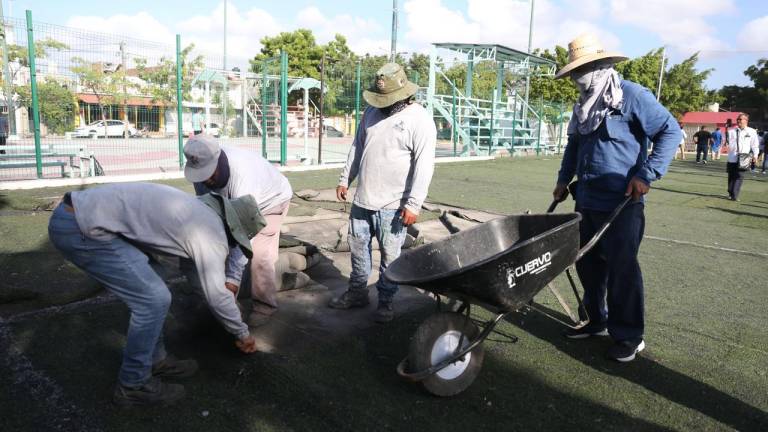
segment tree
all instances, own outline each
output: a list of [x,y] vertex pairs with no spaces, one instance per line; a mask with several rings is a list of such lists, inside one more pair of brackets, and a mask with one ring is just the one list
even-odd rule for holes
[[[570,79],[560,79],[556,80],[549,77],[542,77],[536,76],[531,78],[530,83],[530,98],[534,100],[539,99],[564,104],[569,107],[578,100],[579,95],[578,90]],[[560,46],[555,46],[554,52],[535,50],[533,54],[556,62],[556,70],[562,69],[568,62],[568,53],[566,49]]]
[[[74,119],[77,108],[73,93],[65,86],[53,79],[47,79],[38,86],[38,97],[41,120],[47,127],[49,132],[59,135],[71,130],[74,126]],[[19,103],[28,108],[32,107],[31,90],[30,86],[16,86],[15,91],[19,96]]]
[[719,90],[719,94],[723,99],[723,105],[731,110],[742,111],[748,113],[755,120],[763,121],[768,120],[768,58],[760,58],[755,65],[750,66],[744,71],[744,75],[750,78],[753,83],[752,87],[742,86],[725,86]]
[[[147,84],[140,89],[143,93],[150,97],[153,102],[160,102],[167,105],[176,105],[176,64],[175,59],[161,57],[156,65],[148,66],[145,58],[134,58],[138,77]],[[196,74],[204,68],[204,60],[202,55],[198,55],[190,60],[190,53],[194,50],[195,44],[190,44],[180,51],[180,55],[182,67],[182,100],[189,100],[193,80]]]
[[698,60],[698,52],[678,64],[671,66],[664,74],[660,101],[676,118],[690,111],[700,111],[706,109],[707,105],[720,100],[705,88],[704,83],[713,69],[698,71],[694,68]]
[[261,72],[261,64],[263,60],[279,57],[282,49],[288,54],[288,75],[320,79],[319,66],[323,51],[322,47],[318,46],[311,30],[307,29],[299,29],[292,32],[282,32],[278,35],[273,37],[265,37],[261,39],[262,48],[260,53],[250,60],[252,72]]
[[[15,83],[18,72],[25,68],[29,68],[29,52],[27,46],[7,44],[8,54],[8,66],[10,77],[0,76],[0,86],[2,87],[6,105],[9,109],[9,114],[15,112],[16,104],[13,98],[13,92],[9,94],[5,90],[5,79],[8,78],[11,84]],[[47,57],[51,50],[62,50],[69,49],[68,45],[50,38],[46,38],[35,42],[35,54],[38,59]],[[10,115],[10,121],[13,122],[14,117]]]

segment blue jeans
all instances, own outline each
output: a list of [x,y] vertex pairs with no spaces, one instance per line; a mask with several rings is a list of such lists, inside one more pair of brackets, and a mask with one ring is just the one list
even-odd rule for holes
[[[607,328],[612,338],[617,341],[639,341],[644,335],[644,284],[638,258],[639,247],[644,233],[645,221],[643,203],[637,202],[628,204],[615,219],[596,246],[576,263],[576,268],[584,289],[583,303],[591,321],[590,326],[594,328]],[[586,244],[600,228],[611,212],[577,209],[582,215],[580,226],[581,245]]]
[[120,237],[107,241],[94,240],[84,235],[79,228],[73,213],[66,211],[67,206],[61,204],[55,210],[49,222],[49,236],[53,244],[67,259],[100,283],[126,303],[131,313],[122,363],[118,378],[120,383],[126,386],[139,386],[151,378],[151,365],[166,358],[162,335],[163,325],[171,300],[171,295],[163,280],[151,267],[148,256]]
[[406,230],[401,221],[400,210],[389,209],[369,210],[353,205],[351,210],[348,237],[348,243],[350,248],[352,269],[350,276],[349,290],[366,290],[372,266],[372,239],[374,235],[377,239],[381,256],[379,270],[379,279],[376,284],[380,303],[387,303],[391,302],[398,289],[398,285],[385,281],[382,276],[388,265],[396,259],[399,255],[406,236]]

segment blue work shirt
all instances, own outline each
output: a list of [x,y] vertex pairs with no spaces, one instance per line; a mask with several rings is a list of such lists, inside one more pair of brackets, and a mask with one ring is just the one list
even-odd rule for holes
[[[623,102],[621,109],[609,112],[599,127],[587,136],[577,133],[569,135],[558,177],[558,184],[568,184],[575,174],[579,182],[575,197],[578,208],[602,211],[610,211],[617,207],[624,198],[630,179],[635,176],[648,184],[665,174],[682,138],[682,132],[674,117],[663,107],[647,89],[633,82],[622,80]],[[648,154],[648,140],[653,141],[652,152]]]
[[716,128],[714,132],[712,134],[712,140],[713,140],[712,144],[712,148],[718,148],[721,146],[722,140],[722,134],[719,129],[720,128]]

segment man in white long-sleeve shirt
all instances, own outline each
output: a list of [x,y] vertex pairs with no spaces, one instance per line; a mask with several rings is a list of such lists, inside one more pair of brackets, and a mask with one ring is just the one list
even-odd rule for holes
[[380,276],[376,286],[378,293],[378,305],[375,316],[376,322],[387,322],[394,319],[393,298],[398,289],[397,285],[387,281],[381,276],[388,265],[398,257],[406,235],[405,227],[415,222],[426,197],[433,173],[436,138],[436,129],[431,115],[420,105],[414,102],[414,96],[419,87],[409,81],[401,67],[395,63],[387,63],[377,71],[374,86],[362,94],[370,107],[365,111],[336,190],[337,198],[345,202],[349,185],[357,178],[358,184],[350,215],[348,240],[350,248],[352,268],[348,290],[330,301],[329,307],[340,309],[363,307],[369,303],[367,284],[371,269],[371,237],[376,237],[380,246]]
[[[197,135],[188,140],[184,148],[186,158],[185,175],[188,181],[193,182],[197,194],[213,191],[231,199],[249,195],[255,199],[268,225],[251,240],[251,246],[254,252],[250,265],[250,287],[252,302],[252,308],[246,320],[249,326],[256,327],[265,324],[278,309],[275,267],[279,252],[279,240],[281,225],[288,211],[293,192],[287,178],[265,159],[255,152],[228,146],[220,146],[214,138],[207,135]],[[235,247],[230,255],[227,264],[227,286],[236,296],[241,283],[245,261]]]
[[728,188],[729,199],[733,201],[737,201],[743,181],[743,173],[747,168],[743,170],[739,168],[739,154],[751,154],[752,163],[754,163],[759,150],[759,144],[758,135],[755,129],[748,127],[749,116],[744,113],[740,113],[737,118],[737,127],[727,131],[727,142],[728,156],[727,160]]
[[113,400],[119,405],[137,405],[174,402],[184,396],[183,385],[163,383],[160,377],[188,377],[198,369],[195,360],[178,360],[168,357],[163,344],[162,329],[172,296],[163,280],[152,268],[144,250],[188,258],[194,262],[206,300],[215,316],[236,339],[236,346],[245,353],[255,352],[256,341],[242,320],[234,298],[225,286],[225,261],[231,248],[237,246],[248,256],[252,254],[249,241],[265,224],[254,199],[250,196],[231,201],[218,195],[210,194],[197,198],[172,187],[148,183],[130,183],[109,185],[68,193],[52,215],[49,225],[49,235],[52,242],[68,260],[97,280],[126,303],[131,313],[123,359]]

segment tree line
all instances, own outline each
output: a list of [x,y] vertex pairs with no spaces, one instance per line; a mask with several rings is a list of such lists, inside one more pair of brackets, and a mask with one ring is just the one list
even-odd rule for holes
[[[284,49],[288,56],[288,76],[321,78],[321,62],[324,66],[325,104],[324,110],[327,115],[350,114],[354,111],[357,67],[361,72],[361,87],[365,89],[371,85],[376,70],[390,59],[388,55],[356,55],[349,47],[345,36],[338,34],[326,44],[318,44],[311,29],[300,29],[260,39],[262,48],[250,61],[250,71],[260,74],[266,69],[272,78],[279,74],[279,53]],[[704,84],[713,69],[700,69],[697,65],[699,58],[697,53],[676,64],[664,64],[660,102],[678,117],[686,112],[705,110],[711,103],[719,103],[723,109],[745,111],[759,119],[768,119],[768,59],[762,58],[743,72],[752,82],[752,86],[725,86],[720,89],[707,89]],[[123,69],[108,71],[98,65],[73,56],[70,68],[82,92],[94,95],[103,112],[107,106],[125,104],[130,93],[139,93],[168,106],[176,105],[176,59],[163,57],[152,65],[142,58],[134,58],[136,74],[141,84],[129,79]],[[76,113],[76,99],[70,84],[54,77],[48,77],[38,85],[41,115],[49,129],[56,134],[71,130]],[[617,64],[616,68],[623,78],[639,83],[656,93],[663,51],[659,47],[643,55]],[[558,104],[568,110],[578,97],[578,91],[570,80],[555,80],[550,77],[533,77],[530,81],[530,100]],[[475,64],[473,71],[473,97],[489,99],[497,86],[497,68],[492,62],[482,61]],[[436,83],[437,94],[451,94],[451,82],[459,92],[464,91],[467,63],[454,63],[438,58],[438,66],[448,80],[438,76]],[[397,54],[396,61],[403,65],[410,79],[424,88],[427,84],[430,57],[416,52],[407,55]],[[205,58],[200,55],[193,57],[194,44],[182,49],[182,91],[184,101],[189,99],[193,77],[205,67]],[[11,82],[21,69],[28,67],[26,46],[8,45]],[[7,106],[32,106],[29,85],[15,85],[13,95],[4,95]],[[553,49],[535,50],[533,54],[555,61],[558,69],[568,63],[567,49],[556,45]],[[52,39],[36,41],[37,58],[44,58],[52,51],[67,51],[67,45]],[[503,79],[506,88],[521,91],[525,77],[505,71]],[[293,92],[288,103],[296,103],[302,92]],[[319,100],[319,90],[312,90],[309,97],[314,101]]]

